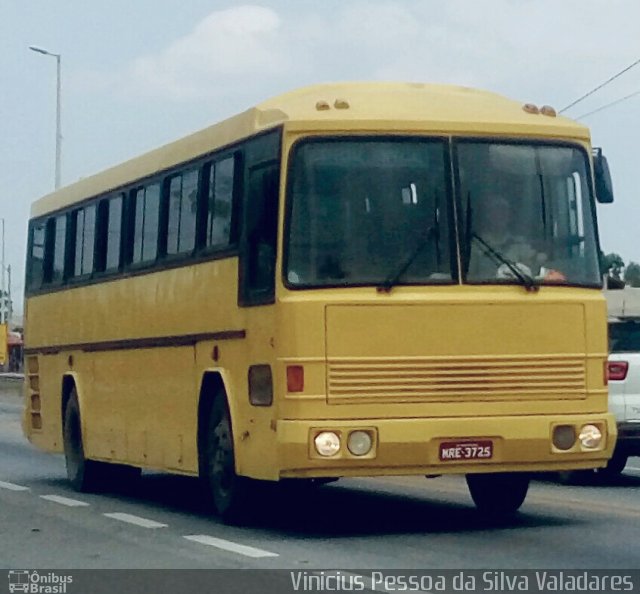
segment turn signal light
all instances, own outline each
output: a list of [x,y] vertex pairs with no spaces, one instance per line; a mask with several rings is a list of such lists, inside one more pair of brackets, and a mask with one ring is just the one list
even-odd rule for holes
[[628,372],[629,365],[627,361],[609,361],[607,365],[607,374],[608,380],[613,381],[621,381],[625,380]]

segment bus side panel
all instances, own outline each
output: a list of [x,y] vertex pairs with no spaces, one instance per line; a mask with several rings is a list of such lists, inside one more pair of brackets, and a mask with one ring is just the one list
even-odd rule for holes
[[191,472],[197,472],[197,458],[192,438],[195,431],[194,413],[197,409],[197,392],[195,384],[193,347],[135,349],[94,354],[94,359],[90,411],[87,425],[91,428],[86,437],[87,457],[125,462],[139,466]]

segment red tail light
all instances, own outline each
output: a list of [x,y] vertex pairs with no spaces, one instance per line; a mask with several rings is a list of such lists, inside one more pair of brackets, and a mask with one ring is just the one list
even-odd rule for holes
[[290,393],[304,392],[304,367],[299,365],[291,365],[286,367],[287,381],[287,391]]
[[621,381],[625,380],[628,372],[629,365],[627,361],[609,361],[607,367],[607,371],[608,379],[612,381]]

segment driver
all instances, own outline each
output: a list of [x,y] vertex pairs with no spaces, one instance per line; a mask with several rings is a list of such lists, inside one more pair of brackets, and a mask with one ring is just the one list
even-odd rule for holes
[[[499,196],[485,204],[483,209],[478,215],[478,222],[475,233],[494,250],[512,262],[524,267],[524,271],[533,276],[538,273],[542,264],[547,260],[546,254],[539,252],[529,243],[525,237],[516,233],[514,229],[514,218],[513,208],[506,198]],[[500,264],[485,246],[475,240],[472,245],[469,276],[473,278],[495,278]]]

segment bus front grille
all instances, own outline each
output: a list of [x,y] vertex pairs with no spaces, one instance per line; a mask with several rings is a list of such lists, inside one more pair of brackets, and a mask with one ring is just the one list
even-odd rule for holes
[[474,358],[470,357],[451,358],[333,358],[328,360],[328,399],[333,402],[358,400],[362,402],[393,401],[449,401],[462,398],[472,398],[496,400],[524,400],[562,398],[584,398],[586,394],[586,362],[584,357],[558,356],[546,356]]

